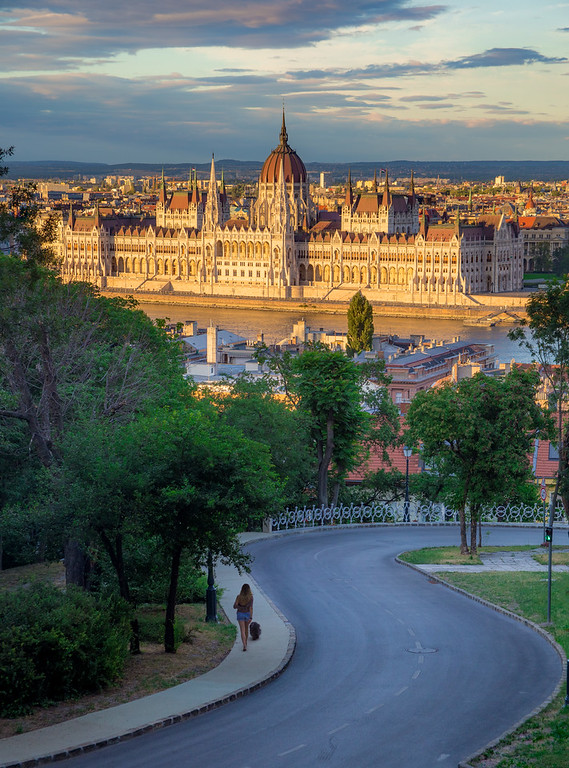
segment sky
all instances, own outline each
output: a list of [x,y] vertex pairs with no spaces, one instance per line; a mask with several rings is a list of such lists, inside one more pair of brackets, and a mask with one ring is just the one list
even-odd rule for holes
[[205,162],[214,157],[262,161],[278,143],[283,103],[290,144],[305,162],[349,162],[383,160],[569,160],[569,1],[527,0],[453,0],[429,5],[413,0],[91,0],[8,0],[0,8],[0,147],[14,146],[17,160],[69,160],[111,163]]

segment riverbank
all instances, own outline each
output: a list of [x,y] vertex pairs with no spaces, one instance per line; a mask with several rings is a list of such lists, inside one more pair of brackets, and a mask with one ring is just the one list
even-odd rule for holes
[[[116,290],[101,290],[105,296],[132,296],[142,303],[147,304],[187,307],[205,307],[211,309],[236,309],[275,312],[287,312],[296,314],[305,312],[345,316],[349,302],[315,301],[300,301],[292,299],[278,299],[224,296],[210,296],[194,294],[165,293]],[[490,294],[486,296],[472,297],[475,306],[402,304],[371,301],[376,316],[426,319],[443,319],[481,321],[491,315],[496,317],[496,321],[513,323],[525,316],[525,305],[529,294],[523,293],[514,294]],[[508,315],[510,319],[500,317],[500,313]]]

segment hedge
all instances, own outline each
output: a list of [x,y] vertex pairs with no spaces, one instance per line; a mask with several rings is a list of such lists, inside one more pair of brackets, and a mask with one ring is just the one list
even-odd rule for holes
[[116,599],[98,600],[87,592],[70,585],[64,592],[51,584],[37,584],[0,594],[0,717],[15,717],[29,712],[33,706],[42,705],[103,688],[121,676],[128,651],[128,643],[130,631],[127,605]]

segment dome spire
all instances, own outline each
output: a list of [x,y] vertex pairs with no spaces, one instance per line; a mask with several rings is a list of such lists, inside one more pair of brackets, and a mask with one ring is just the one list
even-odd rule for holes
[[283,103],[282,118],[282,125],[280,135],[280,143],[282,147],[287,146],[288,142],[288,135],[286,130],[285,119],[285,112],[284,105]]

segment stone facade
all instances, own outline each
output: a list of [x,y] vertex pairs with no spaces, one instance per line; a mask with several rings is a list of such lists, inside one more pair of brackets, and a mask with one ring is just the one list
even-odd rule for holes
[[407,195],[391,194],[387,172],[381,191],[374,182],[371,191],[354,194],[350,179],[341,213],[318,216],[310,194],[308,177],[302,159],[290,148],[283,114],[279,145],[272,151],[261,170],[257,199],[251,211],[251,221],[230,218],[229,205],[223,182],[217,182],[213,158],[207,191],[198,190],[197,180],[191,180],[188,190],[168,193],[163,180],[154,218],[101,217],[97,210],[92,217],[75,217],[72,212],[60,226],[59,243],[63,279],[89,280],[104,288],[218,296],[307,300],[349,300],[355,291],[362,289],[371,301],[437,305],[470,305],[473,295],[521,291],[523,275],[523,246],[518,226],[501,215],[482,216],[474,227],[455,223],[430,226],[419,208],[412,181]]

